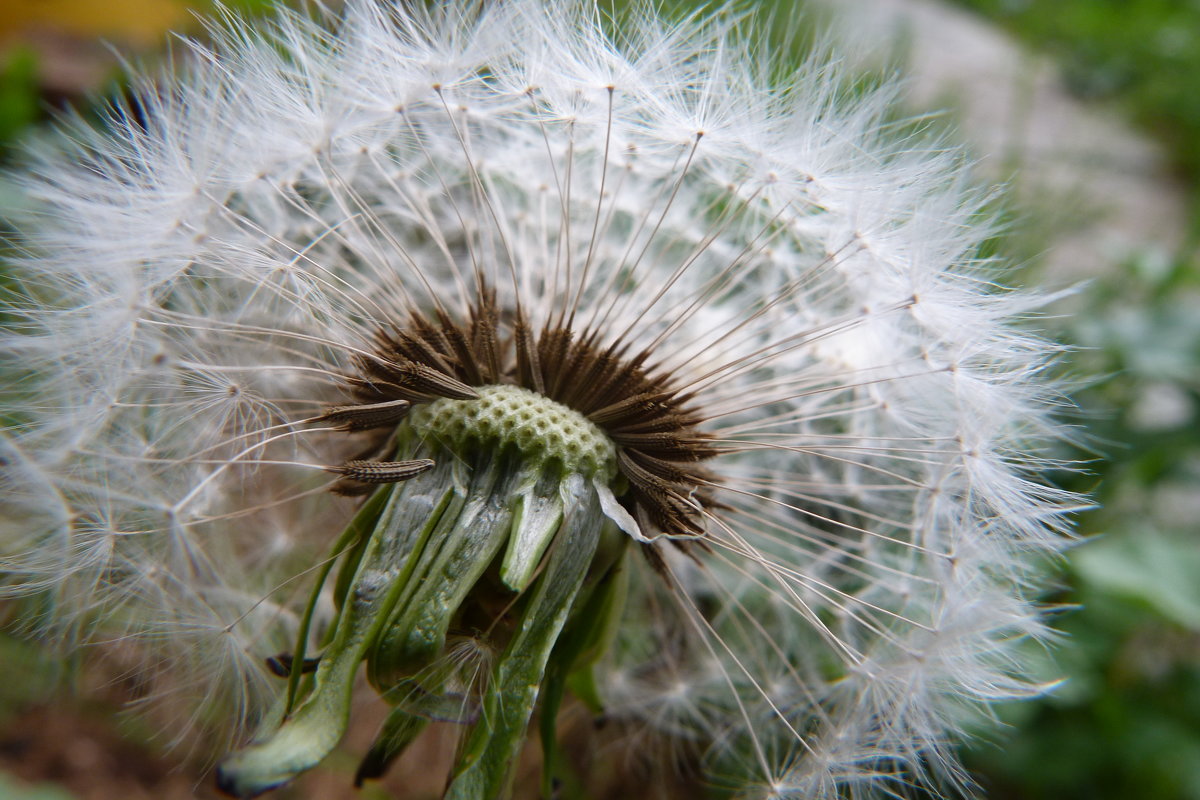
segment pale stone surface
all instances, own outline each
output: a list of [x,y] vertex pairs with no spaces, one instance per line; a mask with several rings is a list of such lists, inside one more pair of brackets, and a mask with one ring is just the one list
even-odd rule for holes
[[854,58],[870,62],[887,53],[899,55],[909,81],[909,101],[915,109],[944,109],[973,149],[987,177],[1010,182],[1032,219],[1049,222],[1053,235],[1045,241],[1042,258],[1053,283],[1063,283],[1103,274],[1131,256],[1172,256],[1181,245],[1188,229],[1184,188],[1169,176],[1164,152],[1111,111],[1087,105],[1069,96],[1050,57],[1036,55],[977,15],[938,0],[820,0],[836,10]]

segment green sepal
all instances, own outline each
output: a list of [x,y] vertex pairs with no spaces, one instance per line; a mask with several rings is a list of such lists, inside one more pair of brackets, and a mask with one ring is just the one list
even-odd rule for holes
[[536,702],[550,656],[587,574],[605,521],[596,498],[577,476],[568,477],[564,488],[567,511],[561,527],[548,552],[545,568],[533,584],[521,611],[519,627],[495,665],[480,717],[468,736],[444,800],[495,800],[509,795],[513,763],[524,745],[526,730]]
[[442,655],[450,623],[508,538],[512,523],[512,494],[519,479],[513,464],[504,455],[488,463],[486,457],[471,472],[464,488],[455,488],[457,503],[453,513],[445,513],[434,537],[434,545],[414,557],[412,564],[413,573],[368,656],[368,678],[378,691],[385,692],[401,681],[424,671]]
[[594,663],[605,651],[615,635],[624,606],[628,580],[623,560],[619,559],[597,580],[585,588],[576,602],[576,606],[556,644],[546,671],[540,710],[539,729],[543,753],[542,794],[547,797],[552,795],[556,768],[559,768],[557,718],[565,692],[569,688],[595,716],[602,713],[602,704],[593,674]]
[[[339,539],[339,543],[353,536],[355,542],[345,549],[334,586],[334,606],[340,610],[344,605],[346,596],[349,591],[360,564],[371,533],[377,525],[386,503],[396,485],[384,485],[375,491],[368,499]],[[331,559],[339,552],[336,544]]]
[[[336,625],[333,639],[322,655],[307,697],[274,729],[267,728],[251,745],[230,755],[217,767],[218,788],[237,797],[252,797],[282,785],[318,763],[337,745],[348,725],[352,689],[358,666],[381,630],[404,587],[408,584],[416,558],[409,558],[410,553],[424,550],[447,505],[448,491],[439,493],[440,483],[415,480],[390,493],[361,557],[358,569]],[[299,670],[292,670],[296,681]]]
[[611,564],[589,599],[588,619],[580,622],[586,636],[567,676],[567,685],[572,694],[584,703],[590,712],[598,716],[604,712],[603,704],[594,675],[594,669],[598,660],[611,649],[619,631],[629,593],[630,571],[625,562],[629,556],[631,539],[609,524],[601,541],[601,550],[593,565]]
[[516,592],[523,592],[535,576],[537,568],[561,523],[564,509],[560,490],[562,479],[557,470],[549,470],[538,475],[536,479],[520,490],[515,504],[512,531],[500,570],[500,576],[505,585]]
[[[351,522],[339,536],[319,571],[305,608],[298,631],[283,709],[284,716],[293,709],[301,681],[301,666],[304,662],[313,618],[324,584],[335,563],[341,558],[345,559],[337,581],[339,588],[335,592],[337,607],[341,608],[349,583],[347,579],[347,589],[341,589],[342,576],[355,571],[373,531],[377,526],[393,487],[385,485],[375,492],[355,515]],[[329,635],[332,636],[336,626],[331,626]],[[352,563],[348,569],[346,563]]]

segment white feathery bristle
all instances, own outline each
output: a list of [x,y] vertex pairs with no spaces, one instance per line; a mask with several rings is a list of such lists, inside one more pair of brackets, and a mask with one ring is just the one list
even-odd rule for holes
[[142,651],[148,673],[171,673],[170,692],[193,704],[229,702],[233,720],[256,720],[280,687],[266,679],[261,658],[292,646],[315,567],[356,509],[354,501],[329,495],[327,466],[354,457],[354,438],[308,421],[343,398],[341,384],[380,327],[403,323],[404,309],[466,310],[480,274],[497,290],[500,309],[523,308],[538,329],[565,309],[612,341],[624,335],[694,397],[722,454],[709,462],[717,505],[706,521],[707,551],[635,570],[619,634],[600,671],[608,718],[696,749],[716,780],[737,782],[747,796],[819,798],[902,794],[905,781],[963,782],[951,746],[971,707],[1042,691],[1022,661],[1023,640],[1044,638],[1036,563],[1062,546],[1075,498],[1046,484],[1047,445],[1061,434],[1052,368],[1057,348],[1021,327],[1043,298],[998,288],[1004,267],[976,256],[992,224],[962,156],[943,142],[898,133],[890,119],[895,87],[854,91],[837,65],[817,57],[789,71],[731,10],[669,22],[641,5],[615,22],[585,2],[395,4],[350,0],[336,19],[281,11],[269,24],[228,18],[207,46],[192,42],[179,72],[138,81],[133,102],[110,107],[100,128],[77,119],[15,174],[26,193],[1,348],[7,428],[0,439],[0,532],[7,593],[51,592],[53,611],[37,621],[65,647],[119,640]]

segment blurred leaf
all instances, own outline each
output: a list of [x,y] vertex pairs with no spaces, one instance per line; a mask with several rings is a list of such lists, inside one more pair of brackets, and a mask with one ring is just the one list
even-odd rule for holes
[[1195,91],[1195,77],[1200,74],[1200,3],[1190,0],[958,0],[1010,28],[1021,38],[1055,57],[1061,66],[1067,86],[1085,100],[1111,100],[1123,106],[1145,129],[1169,147],[1174,164],[1193,186],[1193,245],[1200,240],[1200,92]]
[[1200,631],[1200,547],[1193,541],[1152,533],[1126,533],[1087,545],[1076,552],[1073,562],[1082,580],[1096,589],[1134,599],[1147,605],[1166,618],[1188,629]]
[[37,60],[35,54],[29,49],[21,47],[11,51],[0,65],[0,144],[7,143],[23,128],[35,120],[38,113]]

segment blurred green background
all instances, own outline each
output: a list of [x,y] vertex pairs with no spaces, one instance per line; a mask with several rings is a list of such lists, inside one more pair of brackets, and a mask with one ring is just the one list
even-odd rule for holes
[[1006,709],[1007,732],[971,748],[966,757],[990,798],[1135,798],[1153,800],[1200,799],[1200,421],[1200,262],[1200,3],[1170,0],[959,0],[1035,50],[1052,57],[1072,95],[1121,115],[1146,136],[1160,143],[1188,204],[1186,240],[1175,252],[1151,247],[1091,281],[1073,317],[1061,321],[1061,339],[1081,347],[1073,357],[1075,374],[1098,377],[1075,395],[1092,442],[1090,474],[1072,479],[1071,487],[1090,491],[1102,508],[1080,518],[1080,533],[1095,536],[1068,556],[1062,592],[1052,600],[1081,606],[1060,616],[1056,626],[1069,636],[1053,657],[1066,684],[1041,702]]
[[[1173,176],[1183,188],[1187,230],[1182,246],[1150,247],[1100,271],[1072,302],[1072,315],[1048,321],[1056,337],[1076,347],[1068,372],[1089,378],[1074,395],[1085,448],[1065,456],[1087,462],[1085,472],[1060,476],[1061,483],[1094,496],[1102,508],[1080,516],[1079,531],[1091,539],[1071,552],[1061,566],[1060,588],[1046,600],[1065,607],[1054,624],[1066,637],[1046,659],[1046,677],[1066,676],[1064,684],[1043,700],[1000,709],[1006,728],[984,734],[964,754],[986,797],[1037,800],[1087,798],[1200,799],[1200,386],[1200,2],[1180,0],[956,0],[1030,48],[1054,60],[1071,95],[1119,115],[1164,149]],[[192,7],[202,12],[212,5],[168,0],[0,0],[0,161],[11,159],[14,143],[66,104],[85,109],[90,99],[121,89],[122,67],[101,39],[121,52],[152,59],[170,30],[197,31]],[[102,751],[78,764],[52,762],[34,770],[30,726],[53,727],[34,701],[47,696],[45,675],[10,674],[0,685],[0,798],[50,798],[194,796],[193,780],[154,765],[153,743],[119,741],[111,706],[90,705],[74,713],[86,720],[92,748]],[[1030,241],[1024,222],[1036,214],[1010,199],[1003,211],[1012,224],[992,245],[1037,272],[1040,241]],[[139,773],[105,795],[94,777],[108,758],[113,772]],[[21,663],[19,641],[0,639],[0,664]],[[265,0],[243,0],[229,5],[254,13],[269,5]],[[61,789],[43,782],[54,775],[84,775]]]

